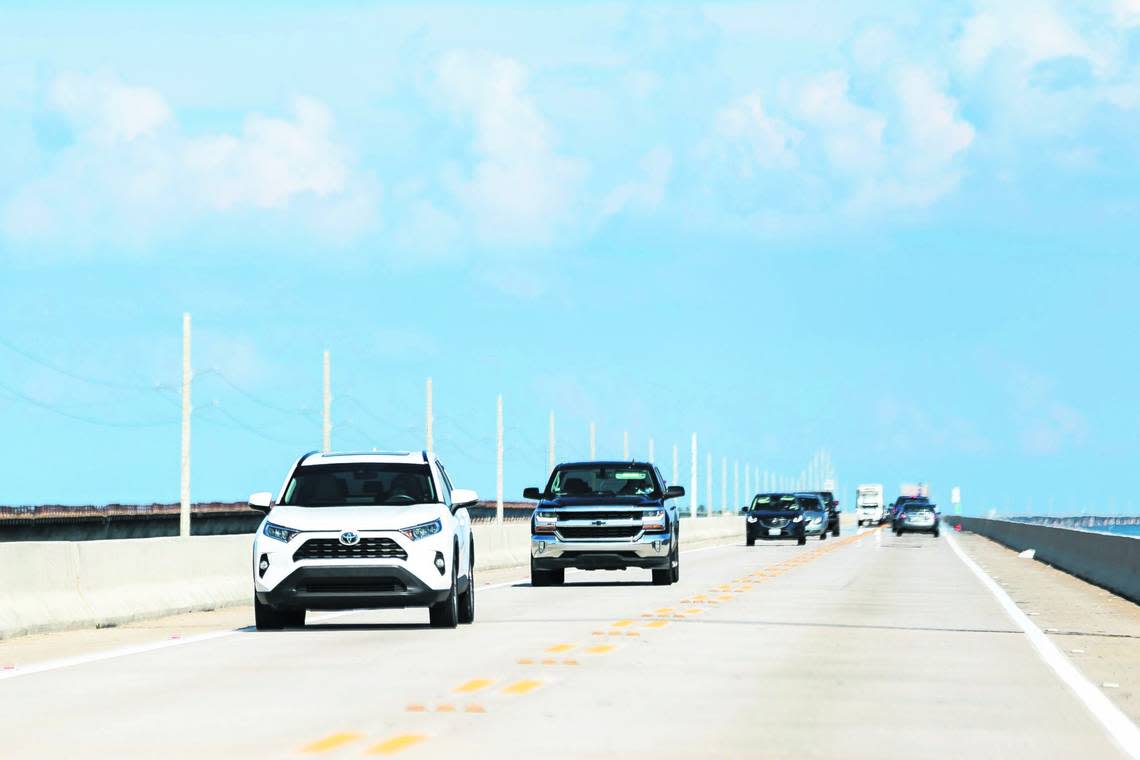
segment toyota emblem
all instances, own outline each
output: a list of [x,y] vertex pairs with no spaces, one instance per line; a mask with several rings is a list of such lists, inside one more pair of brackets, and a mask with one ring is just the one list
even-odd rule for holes
[[345,531],[340,534],[339,541],[342,545],[348,546],[352,546],[356,545],[360,542],[360,538],[359,534],[353,531]]

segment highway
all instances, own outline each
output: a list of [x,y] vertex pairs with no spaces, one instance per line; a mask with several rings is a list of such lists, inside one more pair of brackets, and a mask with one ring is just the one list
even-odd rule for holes
[[789,544],[703,546],[684,553],[680,584],[654,588],[646,572],[568,574],[565,587],[536,589],[517,571],[479,587],[477,622],[453,631],[428,629],[423,610],[314,615],[308,629],[267,633],[221,625],[200,639],[168,640],[152,650],[90,656],[70,665],[58,660],[0,675],[0,756],[7,758],[116,757],[567,757],[956,757],[1110,758],[1127,756],[1090,709],[1043,659],[994,594],[954,551],[949,540],[872,531],[797,547]]

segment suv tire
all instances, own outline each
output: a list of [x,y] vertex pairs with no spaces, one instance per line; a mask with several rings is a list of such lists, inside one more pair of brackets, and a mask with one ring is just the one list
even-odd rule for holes
[[280,612],[267,605],[261,603],[255,596],[254,601],[255,623],[256,629],[260,631],[273,630],[281,630],[286,626],[285,616]]
[[797,540],[797,545],[801,546],[806,545],[806,536],[801,535]]
[[753,537],[747,537],[746,540],[746,546],[750,547],[754,547],[756,539]]
[[456,556],[453,561],[452,566],[451,583],[449,593],[443,601],[433,604],[429,608],[429,620],[432,628],[456,628],[459,622],[459,610],[457,588],[457,572],[456,568],[458,557]]
[[469,624],[473,622],[475,618],[475,582],[473,566],[474,562],[473,548],[469,555],[470,559],[467,575],[467,589],[459,596],[458,605],[458,615],[459,623],[465,624]]
[[822,533],[821,533],[819,537],[821,541],[823,541],[827,539],[827,532],[826,530]]

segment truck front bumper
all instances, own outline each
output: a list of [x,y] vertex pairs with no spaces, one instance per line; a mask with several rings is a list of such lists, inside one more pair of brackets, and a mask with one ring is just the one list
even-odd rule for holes
[[531,535],[531,558],[535,567],[541,569],[575,568],[584,569],[623,569],[631,567],[656,569],[671,568],[672,535],[666,533],[644,534],[635,541],[563,541],[552,535]]

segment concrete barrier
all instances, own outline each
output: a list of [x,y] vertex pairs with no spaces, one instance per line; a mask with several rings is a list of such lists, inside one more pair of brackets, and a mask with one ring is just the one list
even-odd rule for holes
[[[32,633],[76,628],[107,627],[147,618],[248,603],[251,597],[250,558],[252,535],[225,535],[219,536],[168,537],[93,541],[57,541],[0,543],[0,639]],[[529,559],[529,521],[477,522],[474,526],[477,571],[527,566]],[[743,517],[729,516],[682,521],[682,546],[743,535]]]
[[955,517],[953,522],[960,522],[963,529],[989,538],[1019,552],[1028,549],[1034,549],[1036,559],[1111,591],[1132,601],[1140,603],[1140,539],[1134,537],[1097,533],[1074,529],[983,518]]

